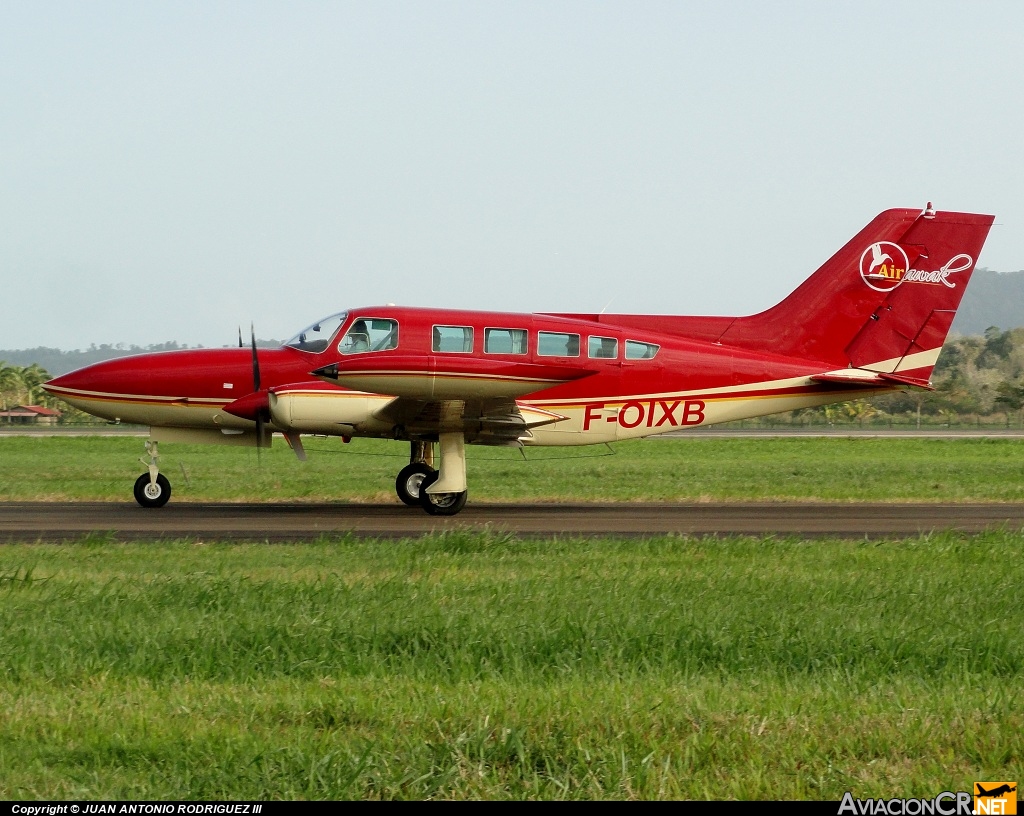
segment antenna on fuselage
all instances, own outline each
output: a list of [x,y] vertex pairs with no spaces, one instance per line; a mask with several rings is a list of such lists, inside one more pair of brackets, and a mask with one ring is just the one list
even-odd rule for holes
[[238,345],[239,349],[244,347],[242,337],[240,325],[239,324],[238,331]]

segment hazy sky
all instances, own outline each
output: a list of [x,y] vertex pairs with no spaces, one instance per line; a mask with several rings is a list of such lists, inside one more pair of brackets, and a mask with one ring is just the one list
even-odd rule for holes
[[778,301],[882,209],[900,206],[991,212],[998,217],[979,264],[1002,271],[1024,269],[1024,3],[1016,2],[479,2],[34,2],[0,0],[0,348],[174,341],[218,345],[233,342],[239,324],[280,339],[333,310],[383,303],[492,309],[745,314]]

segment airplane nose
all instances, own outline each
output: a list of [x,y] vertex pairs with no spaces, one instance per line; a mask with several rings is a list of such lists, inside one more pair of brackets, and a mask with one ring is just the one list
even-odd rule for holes
[[43,387],[52,394],[62,397],[75,394],[94,394],[137,393],[141,380],[148,379],[145,370],[129,363],[130,358],[123,358],[96,363],[49,380]]
[[55,395],[59,389],[68,387],[68,375],[61,375],[50,379],[46,382],[41,384],[42,388],[49,393]]
[[108,395],[115,390],[115,378],[110,364],[102,362],[55,377],[41,386],[52,395],[61,399],[73,407],[109,419],[115,417],[104,409],[97,409],[96,405],[104,405]]
[[55,377],[42,384],[42,388],[51,394],[57,396],[62,396],[64,392],[83,390],[82,386],[86,384],[81,374],[84,369],[78,370]]

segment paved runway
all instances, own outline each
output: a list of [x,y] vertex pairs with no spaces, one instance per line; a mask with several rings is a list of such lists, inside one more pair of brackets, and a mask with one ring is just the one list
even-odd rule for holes
[[307,540],[323,535],[350,533],[370,537],[406,537],[439,530],[487,528],[531,536],[602,534],[628,536],[674,533],[702,535],[756,534],[793,534],[811,536],[874,537],[949,529],[973,532],[991,528],[1024,529],[1024,504],[879,504],[720,503],[690,504],[619,503],[613,504],[474,504],[454,518],[432,518],[418,509],[389,504],[228,504],[172,503],[159,510],[147,510],[130,503],[0,503],[0,541],[72,541],[90,532],[112,532],[118,540],[148,540],[156,538],[212,538],[226,540]]

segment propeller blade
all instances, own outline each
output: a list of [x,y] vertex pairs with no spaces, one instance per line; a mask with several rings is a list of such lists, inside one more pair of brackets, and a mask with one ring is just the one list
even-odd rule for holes
[[[251,342],[253,373],[253,393],[259,393],[261,386],[261,380],[255,334],[253,324],[251,324]],[[262,408],[257,410],[255,419],[256,425],[256,441],[258,466],[261,466],[261,450],[264,427],[264,414]]]
[[255,334],[254,329],[251,325],[252,336],[251,334],[251,342],[253,365],[253,391],[259,391],[261,382]]
[[256,413],[256,441],[257,453],[258,467],[262,466],[261,455],[262,438],[264,427],[264,423],[262,411]]

